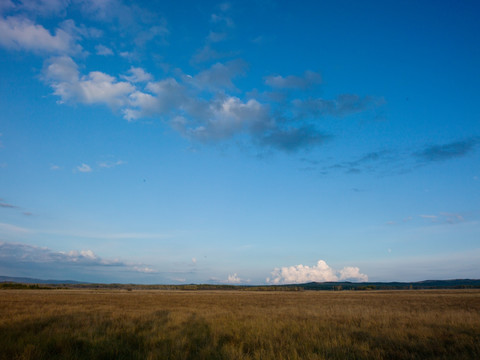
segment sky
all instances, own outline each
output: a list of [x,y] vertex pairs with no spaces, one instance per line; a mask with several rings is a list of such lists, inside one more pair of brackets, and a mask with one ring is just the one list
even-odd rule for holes
[[279,284],[318,281],[416,281],[430,279],[480,278],[480,21],[480,2],[473,0],[447,1],[218,1],[27,0],[0,0],[0,275],[110,283],[187,284]]

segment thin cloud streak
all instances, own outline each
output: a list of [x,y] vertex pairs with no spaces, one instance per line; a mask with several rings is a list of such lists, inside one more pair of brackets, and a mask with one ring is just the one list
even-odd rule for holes
[[474,151],[480,143],[480,137],[473,137],[467,139],[448,143],[444,144],[427,146],[422,150],[413,154],[417,159],[427,162],[433,162],[444,161],[453,159],[465,156]]
[[23,267],[40,268],[44,270],[49,270],[54,271],[60,267],[68,271],[83,271],[92,268],[121,268],[131,272],[139,272],[151,274],[157,273],[157,271],[150,267],[143,264],[130,263],[116,259],[110,259],[102,258],[97,255],[91,250],[72,250],[67,252],[57,251],[53,251],[47,248],[34,246],[20,243],[0,242],[0,260],[2,264],[22,264]]

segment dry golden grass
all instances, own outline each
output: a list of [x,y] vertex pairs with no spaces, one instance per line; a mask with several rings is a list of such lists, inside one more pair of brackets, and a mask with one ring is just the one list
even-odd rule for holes
[[1,290],[0,295],[0,359],[480,359],[480,290],[415,291],[329,292],[162,291],[62,290]]

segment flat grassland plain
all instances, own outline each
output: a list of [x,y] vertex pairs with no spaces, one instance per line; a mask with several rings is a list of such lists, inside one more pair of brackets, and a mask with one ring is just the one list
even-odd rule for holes
[[480,359],[480,290],[348,291],[225,291],[105,290],[56,290],[0,290],[0,359],[13,359]]

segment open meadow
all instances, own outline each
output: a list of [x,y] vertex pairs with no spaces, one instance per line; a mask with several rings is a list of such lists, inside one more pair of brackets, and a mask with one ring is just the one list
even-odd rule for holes
[[480,290],[375,291],[180,291],[146,290],[133,291],[119,290],[4,290],[0,291],[0,359],[282,359],[480,359]]

